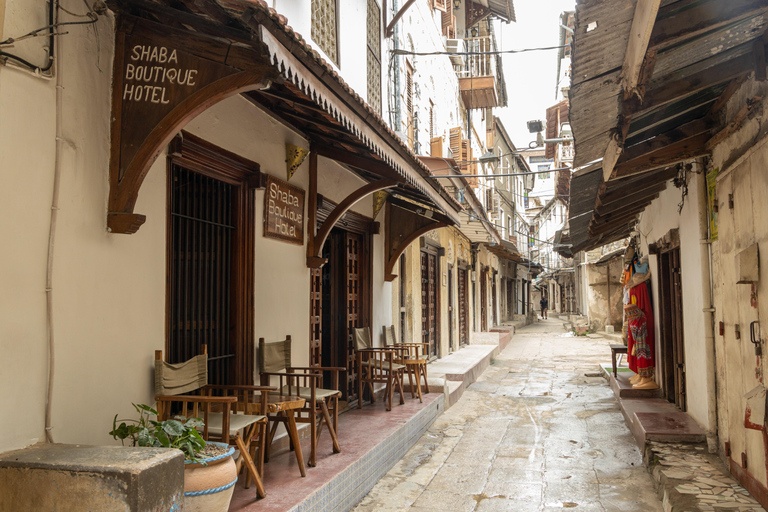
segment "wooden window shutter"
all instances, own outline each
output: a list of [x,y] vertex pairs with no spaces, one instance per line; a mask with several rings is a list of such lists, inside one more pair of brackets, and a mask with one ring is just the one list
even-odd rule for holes
[[443,137],[435,137],[430,140],[430,156],[435,157],[443,157]]
[[431,0],[433,9],[437,9],[443,12],[446,12],[447,8],[447,2],[451,0]]
[[455,30],[456,20],[454,15],[451,9],[447,9],[443,11],[441,16],[442,20],[442,27],[443,35],[450,39],[456,39]]
[[461,161],[461,151],[462,131],[461,127],[456,127],[449,130],[449,147],[452,153],[452,157],[457,163]]

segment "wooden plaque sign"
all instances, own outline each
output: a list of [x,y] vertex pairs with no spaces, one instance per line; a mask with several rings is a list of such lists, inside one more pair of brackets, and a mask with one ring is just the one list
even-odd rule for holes
[[304,207],[305,191],[267,174],[264,201],[264,237],[275,238],[300,245],[304,244]]

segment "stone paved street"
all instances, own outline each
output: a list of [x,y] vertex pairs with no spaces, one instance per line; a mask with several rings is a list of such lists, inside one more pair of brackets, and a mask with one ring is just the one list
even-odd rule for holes
[[599,364],[610,359],[607,340],[582,337],[565,337],[561,321],[550,319],[519,329],[505,350],[456,404],[443,414],[407,454],[372,490],[354,511],[511,511],[518,512],[572,509],[582,511],[662,511],[649,474],[643,466],[641,454],[628,430],[613,394],[599,372]]

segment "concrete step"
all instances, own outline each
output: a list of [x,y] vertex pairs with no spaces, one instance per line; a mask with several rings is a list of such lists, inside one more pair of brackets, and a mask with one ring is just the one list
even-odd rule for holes
[[[449,355],[429,364],[427,368],[428,383],[432,392],[442,392],[445,396],[445,407],[447,408],[456,403],[468,386],[475,382],[482,373],[490,364],[493,358],[499,351],[498,341],[501,333],[495,332],[493,333],[474,333],[473,341],[483,340],[490,344],[474,344],[468,345]],[[495,337],[496,343],[491,343]]]

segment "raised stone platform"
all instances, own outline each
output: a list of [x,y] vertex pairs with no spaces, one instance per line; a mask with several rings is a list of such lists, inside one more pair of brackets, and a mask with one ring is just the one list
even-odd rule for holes
[[[287,452],[271,457],[265,466],[264,483],[267,495],[264,499],[257,499],[255,487],[244,489],[242,475],[236,487],[230,511],[267,512],[299,511],[303,512],[348,511],[361,500],[380,479],[398,462],[444,410],[444,394],[434,392],[424,396],[424,403],[407,397],[404,405],[393,405],[391,412],[386,410],[382,400],[372,404],[367,403],[360,409],[354,408],[340,415],[338,431],[341,453],[333,454],[327,431],[321,434],[317,457],[317,467],[307,467],[305,479],[299,475],[294,452]],[[309,452],[309,438],[301,441],[305,457]]]
[[[456,403],[468,386],[474,382],[490,364],[493,357],[498,354],[499,348],[498,344],[478,344],[476,345],[468,345],[453,353],[428,365],[428,380],[431,391],[444,391],[447,408]],[[500,333],[483,333],[492,334],[498,339]]]
[[178,511],[183,507],[184,457],[181,451],[162,448],[105,447],[55,444],[42,444],[0,455],[0,511],[80,510],[91,511],[129,510],[134,511]]

